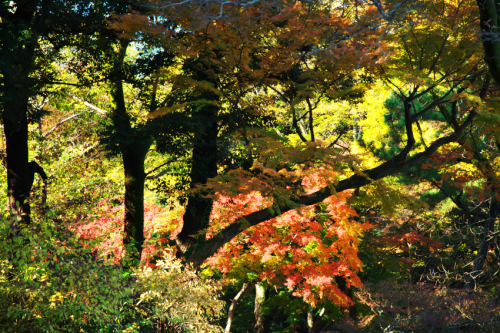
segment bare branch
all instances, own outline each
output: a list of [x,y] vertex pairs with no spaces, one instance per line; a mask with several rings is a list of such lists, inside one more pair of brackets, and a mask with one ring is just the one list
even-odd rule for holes
[[255,279],[250,282],[247,282],[243,283],[243,285],[241,289],[231,302],[230,306],[228,310],[228,317],[227,324],[225,330],[226,333],[229,333],[231,329],[232,324],[236,305],[244,294],[254,286],[261,279]]
[[346,131],[342,131],[335,140],[328,145],[328,148],[332,148],[336,143],[337,145],[338,140],[346,133]]
[[43,183],[42,192],[42,204],[46,204],[47,194],[47,182],[48,178],[43,168],[35,161],[31,161],[28,165],[29,169],[29,188],[31,189],[33,185],[35,173],[40,174],[39,175],[42,179]]
[[66,118],[62,120],[52,127],[52,128],[42,135],[43,138],[45,138],[49,136],[54,130],[66,122],[80,115],[80,113],[78,113],[71,115],[72,116]]
[[308,141],[304,136],[301,129],[298,125],[295,108],[294,106],[291,106],[292,115],[292,119],[293,125],[297,133],[302,141],[306,143]]
[[310,101],[309,97],[307,97],[306,100],[309,110],[309,122],[308,122],[311,140],[311,142],[315,142],[314,130],[313,117],[313,107]]
[[88,107],[92,109],[102,115],[106,115],[108,112],[92,104],[87,102],[75,95],[66,91],[67,90],[63,90],[65,93],[74,99],[82,103]]

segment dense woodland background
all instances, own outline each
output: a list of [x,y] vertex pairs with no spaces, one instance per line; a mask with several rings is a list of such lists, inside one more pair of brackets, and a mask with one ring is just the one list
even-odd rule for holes
[[0,139],[1,174],[0,251],[0,332],[9,332],[449,332],[499,332],[500,322],[499,252],[500,141],[500,5],[491,0],[201,0],[167,1],[1,0],[0,5],[0,105],[2,133]]

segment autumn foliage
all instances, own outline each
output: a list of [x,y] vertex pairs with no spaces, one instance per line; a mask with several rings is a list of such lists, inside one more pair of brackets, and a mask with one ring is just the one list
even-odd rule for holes
[[0,202],[9,207],[0,217],[0,303],[6,312],[0,314],[0,330],[15,322],[9,331],[158,332],[227,332],[406,332],[495,331],[500,323],[498,219],[500,215],[500,116],[498,111],[500,75],[500,5],[484,0],[346,0],[342,1],[234,0],[69,1],[63,2],[25,0],[1,3],[0,13],[0,108],[4,135],[0,136],[0,161],[7,171],[0,182],[7,195]]

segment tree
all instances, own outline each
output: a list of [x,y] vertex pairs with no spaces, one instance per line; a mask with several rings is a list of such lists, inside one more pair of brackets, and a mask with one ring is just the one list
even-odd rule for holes
[[104,20],[103,2],[96,2],[90,5],[85,1],[44,2],[20,0],[20,1],[3,1],[0,6],[0,17],[1,51],[4,59],[0,65],[1,81],[1,101],[2,117],[6,142],[6,159],[8,186],[8,204],[13,214],[25,222],[29,222],[30,208],[28,199],[31,188],[33,175],[36,168],[30,167],[28,145],[28,126],[31,110],[30,99],[41,93],[43,87],[54,83],[54,73],[50,65],[63,47],[77,42],[81,35],[92,35],[95,25]]
[[[287,321],[289,330],[317,332],[337,318],[355,318],[353,303],[360,300],[378,315],[381,323],[394,317],[383,313],[407,313],[407,321],[397,324],[404,328],[416,323],[428,330],[435,329],[425,310],[433,302],[444,305],[439,291],[420,286],[415,294],[415,272],[425,279],[439,262],[446,275],[449,265],[472,263],[456,270],[466,274],[451,283],[472,288],[487,280],[483,268],[500,254],[494,235],[497,227],[499,182],[497,88],[492,82],[494,59],[483,60],[475,28],[480,24],[490,29],[482,43],[496,43],[490,38],[496,28],[478,20],[477,3],[467,0],[460,1],[270,2],[213,1],[157,2],[153,4],[106,5],[104,12],[117,14],[94,26],[98,34],[64,40],[73,54],[57,60],[86,86],[102,80],[108,127],[101,140],[109,153],[119,155],[125,171],[125,228],[126,268],[116,276],[126,277],[130,271],[138,272],[141,301],[133,304],[144,314],[155,318],[161,328],[195,327],[189,316],[198,316],[208,330],[213,322],[205,321],[208,310],[219,316],[220,302],[212,302],[220,287],[198,277],[189,265],[205,269],[202,274],[217,277],[237,296],[232,298],[226,331],[239,329],[236,305],[245,309],[247,322],[260,332]],[[148,173],[145,169],[146,158],[152,148],[170,156],[151,171],[167,172],[172,159],[183,164],[185,211],[169,241],[174,250],[165,260],[149,257],[143,269],[131,268],[129,259],[139,263],[144,239],[144,188]],[[39,282],[20,272],[45,271],[55,279],[73,267],[74,251],[55,267],[44,265],[44,251],[32,243],[39,226],[33,221],[20,241],[15,227],[5,223],[3,246],[10,249],[14,238],[26,257],[19,261],[10,252],[1,263],[6,266],[3,290],[10,294],[8,279],[29,287]],[[381,307],[382,301],[362,289],[364,282],[391,276],[405,281],[403,289],[390,284],[397,307]],[[469,315],[472,307],[443,306],[445,328],[452,329],[447,323],[479,316]],[[43,295],[40,308],[48,314],[53,309],[45,303],[51,291],[43,288],[37,293],[26,292],[22,295]],[[453,215],[463,216],[459,231],[470,229],[465,235],[450,234]],[[103,204],[99,215],[106,219],[106,210],[117,212],[118,199]],[[158,247],[166,247],[168,234],[155,234]],[[57,238],[50,251],[65,244]],[[358,315],[366,315],[367,308],[360,305]],[[8,294],[6,304],[18,303]],[[20,317],[33,312],[19,312],[14,315]],[[189,283],[197,292],[189,295]],[[36,262],[25,261],[35,254]]]
[[[436,107],[446,104],[452,93],[469,94],[468,85],[477,81],[485,72],[476,68],[479,61],[476,50],[468,52],[471,40],[451,36],[450,29],[455,33],[468,31],[474,19],[470,3],[432,5],[423,21],[416,24],[412,15],[401,18],[397,16],[401,7],[408,14],[404,4],[390,4],[385,8],[377,1],[371,6],[345,6],[330,8],[318,4],[300,3],[293,4],[281,3],[277,7],[252,4],[242,16],[235,11],[215,23],[206,20],[212,7],[208,6],[202,17],[186,15],[185,11],[177,9],[183,4],[171,3],[155,5],[163,12],[157,12],[168,20],[170,14],[188,32],[182,37],[188,40],[186,54],[204,57],[198,69],[206,74],[198,84],[209,85],[239,118],[235,128],[242,138],[247,156],[254,163],[244,171],[229,172],[227,176],[220,175],[205,189],[212,194],[221,189],[217,183],[222,183],[227,188],[250,188],[260,182],[255,189],[264,193],[272,200],[272,208],[249,213],[225,228],[209,240],[199,242],[190,259],[200,264],[242,231],[301,206],[318,204],[336,192],[358,188],[421,164],[440,148],[461,138],[476,116],[474,109],[463,118],[453,111],[449,117],[454,131],[446,136],[437,137],[423,149],[416,149],[413,125],[419,126],[418,119]],[[360,67],[383,77],[398,93],[403,103],[404,137],[403,148],[377,166],[363,170],[356,167],[354,160],[339,156],[336,150],[325,150],[319,142],[314,145],[314,111],[322,100],[337,98],[342,81]],[[274,91],[290,109],[293,127],[305,145],[290,149],[267,132],[250,132],[241,115],[260,106],[252,101],[250,91],[257,94],[267,92],[264,88]],[[352,169],[333,186],[328,186],[310,195],[300,184],[301,176],[292,172],[294,166],[303,168],[304,156],[316,150],[320,152],[310,171],[325,163],[326,156],[332,158],[330,166],[340,169]],[[195,241],[186,242],[186,235],[197,235],[206,225],[206,214],[209,205],[196,210],[198,216],[191,218],[192,210],[188,209],[178,243],[187,257]],[[431,92],[437,93],[437,97],[418,111],[414,110],[414,104],[417,99]],[[305,137],[298,125],[299,118],[307,117],[310,140]],[[395,54],[387,66],[376,66],[384,59],[385,49]],[[213,138],[205,141],[204,150],[217,150]],[[287,169],[286,181],[276,181],[281,168]],[[395,30],[385,38],[394,45],[380,43],[389,28]],[[165,114],[174,108],[158,109],[151,117]],[[264,152],[268,149],[280,152],[273,157]],[[403,83],[407,78],[411,84],[407,91]],[[304,114],[295,113],[304,104]],[[199,179],[202,184],[210,177],[205,176]],[[411,70],[411,78],[401,72]],[[396,44],[396,38],[403,38],[402,43]],[[440,19],[444,23],[436,26]]]
[[[454,130],[451,134],[437,138],[422,151],[410,154],[415,145],[415,141],[413,133],[413,125],[417,118],[411,114],[411,99],[421,96],[417,91],[421,89],[423,94],[432,89],[437,85],[422,82],[416,82],[414,91],[410,91],[410,100],[406,100],[405,119],[406,123],[405,130],[407,139],[404,147],[397,154],[375,167],[365,170],[359,170],[355,173],[339,181],[335,188],[336,192],[362,187],[372,182],[390,175],[394,175],[413,166],[419,165],[427,159],[443,145],[458,140],[476,117],[476,113],[472,111],[461,123],[456,119]],[[300,187],[294,188],[299,191],[292,200],[292,194],[288,203],[274,199],[273,210],[266,209],[253,212],[243,217],[224,229],[193,254],[191,260],[199,263],[213,254],[224,244],[240,233],[241,229],[245,229],[280,215],[298,206],[317,204],[334,193],[331,187],[325,187],[318,191],[310,194],[301,194]],[[482,73],[472,71],[473,67],[469,67],[472,72],[466,73],[458,80],[452,81],[449,90],[432,105],[428,105],[426,109],[422,110],[422,114],[445,101],[450,92],[458,88],[461,83],[473,79]],[[433,58],[429,59],[430,71],[437,69],[431,64],[442,60],[439,53]],[[438,80],[437,84],[448,77],[448,74]],[[469,8],[461,13],[468,16]],[[311,52],[320,53],[318,49],[313,48]],[[428,22],[434,22],[435,17],[430,17]],[[358,21],[353,20],[352,24],[356,25]],[[440,41],[446,45],[446,39]],[[325,47],[325,53],[331,50]],[[250,173],[247,177],[254,177]],[[447,66],[444,61],[442,66]],[[264,62],[268,58],[262,58]],[[450,73],[456,74],[450,69]],[[325,54],[325,61],[328,59]],[[302,189],[302,193],[307,192]]]
[[498,34],[498,22],[499,14],[498,4],[493,1],[487,0],[476,0],[477,6],[479,13],[479,20],[480,18],[479,26],[481,30],[481,35],[484,52],[484,59],[494,80],[498,83],[500,80],[500,64],[498,59],[499,51],[500,53]]

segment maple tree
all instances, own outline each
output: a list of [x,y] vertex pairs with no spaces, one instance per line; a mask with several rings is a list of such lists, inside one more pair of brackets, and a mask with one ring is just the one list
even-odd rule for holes
[[[462,124],[458,124],[455,128],[455,132],[450,135],[436,139],[435,141],[428,145],[428,148],[423,151],[413,155],[409,154],[415,143],[413,136],[413,129],[412,124],[418,118],[411,116],[411,104],[412,100],[419,97],[428,92],[437,86],[437,84],[442,84],[451,73],[456,74],[450,69],[450,74],[439,78],[435,84],[425,82],[426,78],[422,78],[422,83],[415,80],[415,86],[417,90],[411,91],[405,102],[406,107],[405,118],[407,123],[406,128],[408,139],[406,143],[406,147],[394,156],[380,165],[371,169],[365,170],[361,173],[358,173],[340,181],[335,187],[338,192],[350,188],[357,188],[370,183],[373,180],[380,179],[392,174],[395,174],[411,166],[416,165],[422,162],[434,153],[438,148],[447,143],[457,140],[464,131],[470,124],[475,116],[473,111]],[[294,70],[299,77],[301,69],[295,67],[301,61],[299,56],[293,57],[293,46],[289,41],[286,45],[287,49],[286,55],[292,56],[287,60],[284,55],[279,54],[285,59],[280,59],[279,56],[260,58],[261,63],[257,62],[258,65],[266,69],[273,68],[266,73],[264,69],[257,68],[249,70],[253,73],[254,78],[259,84],[263,84],[270,88],[273,88],[273,83],[282,85],[277,73],[276,75],[275,70],[285,74]],[[212,254],[224,243],[228,241],[237,234],[243,222],[238,221],[229,227],[221,232],[218,236],[213,238],[199,253],[195,253],[194,258],[200,254],[199,261],[209,257]],[[275,216],[294,208],[292,205],[281,204],[278,200],[275,205],[274,213],[267,209],[251,213],[240,220],[251,225],[255,225],[259,223],[270,219]],[[285,103],[291,104],[292,112],[295,107],[295,103],[299,104],[301,102],[307,105],[306,114],[312,118],[313,110],[311,107],[317,101],[311,100],[313,93],[312,91],[308,97],[306,92],[294,92],[300,97],[296,98],[293,94],[293,89],[298,90],[292,86],[297,84],[289,80],[281,80],[287,82],[284,84],[291,84],[292,87],[283,86],[285,90],[292,91],[291,99],[286,96],[281,96]],[[465,80],[470,80],[474,78],[474,72],[467,73],[464,67],[464,75],[459,79],[454,81],[450,87],[447,94],[446,92],[435,101],[426,107],[427,109],[421,110],[422,114],[441,104],[446,102],[446,99],[452,90],[457,88]],[[308,205],[320,202],[332,194],[331,189],[327,187],[312,194],[299,196],[295,204],[301,204]],[[313,80],[307,81],[307,74],[304,74],[301,79],[304,81],[300,83],[300,88],[307,90],[307,83],[316,87],[317,83]],[[435,67],[439,60],[441,65],[440,53],[435,57],[429,59],[431,65],[435,62],[434,66],[429,69],[431,71],[439,71]],[[361,54],[365,55],[370,47],[369,45],[364,47],[360,52],[354,47],[353,51],[357,52],[358,58]],[[274,51],[279,52],[283,45],[278,41],[275,45],[275,50],[268,46],[268,52]],[[267,64],[268,59],[276,60],[279,64],[284,63],[285,67],[281,68],[272,64]],[[321,98],[321,94],[327,94],[328,89],[333,90],[335,86],[331,85],[322,90],[320,89],[318,98]],[[244,69],[238,69],[236,77],[242,77],[248,80],[244,74]],[[296,11],[299,10],[296,6],[291,9],[294,18],[299,17]],[[345,58],[350,60],[347,64],[352,65],[352,57],[357,53],[347,55]],[[239,106],[246,101],[240,98],[237,102],[231,104]],[[328,75],[337,75],[342,79],[342,73],[340,69],[338,73],[331,74],[326,71]],[[296,28],[300,29],[300,25],[295,20],[291,21]],[[209,47],[216,47],[214,45],[219,45],[219,43],[213,43],[210,39]],[[223,70],[224,63],[217,59],[217,62]],[[325,60],[318,57],[320,61],[328,62],[328,58],[325,53]],[[470,12],[469,7],[465,13],[460,12],[463,16]],[[335,65],[342,69],[341,63],[335,62]],[[320,50],[314,50],[314,54],[321,54]],[[313,130],[310,129],[311,138],[314,138]],[[259,20],[259,27],[264,26],[263,22]],[[293,36],[286,34],[280,37],[284,39],[288,36]],[[303,48],[299,39],[296,44]],[[334,79],[330,79],[331,84],[336,83]],[[347,46],[340,50],[345,53]],[[438,17],[430,17],[429,20],[434,20]],[[278,162],[272,167],[276,170]],[[417,92],[419,88],[423,91],[419,94]],[[279,15],[287,15],[285,11]],[[297,129],[296,120],[293,125]],[[453,45],[456,47],[462,47],[462,45]],[[259,79],[258,75],[265,75]],[[318,71],[322,68],[317,65]],[[428,86],[421,87],[419,86],[426,84]],[[229,56],[223,60],[231,59]],[[418,45],[414,41],[412,45]],[[281,19],[278,16],[275,20]],[[296,37],[296,30],[293,30]],[[464,25],[464,30],[468,27]],[[332,49],[327,49],[329,53]],[[381,52],[379,48],[376,52]],[[252,54],[249,50],[247,54]],[[284,27],[285,32],[288,29]],[[447,38],[444,38],[445,44]],[[430,46],[436,48],[436,45]],[[349,72],[349,68],[347,68],[347,73]],[[283,92],[277,92],[283,95]],[[191,230],[192,233],[197,230]],[[307,35],[306,38],[312,37]],[[366,64],[369,65],[368,59]],[[289,23],[285,19],[284,22]],[[303,66],[307,67],[307,63]],[[421,71],[425,71],[422,67]],[[363,63],[358,64],[363,66]],[[318,91],[313,91],[317,94]],[[235,68],[230,66],[228,68]],[[218,88],[222,91],[224,89]],[[378,41],[376,38],[374,41]],[[314,61],[314,59],[308,61]],[[407,71],[407,68],[403,69]],[[259,74],[263,72],[265,74]],[[324,81],[330,81],[326,79]],[[256,163],[254,158],[254,164]]]
[[[375,48],[375,54],[368,53],[369,45],[360,50],[353,47],[345,58],[345,64],[337,60],[335,64],[337,71],[327,71],[329,58],[320,58],[321,50],[315,50],[315,57],[300,56],[300,51],[307,55],[307,46],[304,50],[304,41],[322,40],[317,33],[323,29],[315,29],[313,35],[299,33],[306,30],[300,23],[300,14],[302,7],[297,3],[288,10],[284,10],[272,19],[285,22],[285,26],[276,27],[272,21],[274,38],[271,44],[266,44],[267,57],[251,58],[252,54],[258,54],[258,45],[234,43],[230,49],[225,46],[232,39],[218,34],[227,33],[230,28],[220,23],[203,33],[209,37],[199,38],[204,48],[204,52],[211,51],[216,56],[213,60],[218,67],[217,72],[208,69],[211,80],[224,98],[228,98],[228,103],[241,113],[245,110],[243,94],[248,86],[265,87],[274,91],[283,102],[289,105],[292,116],[292,125],[303,142],[314,142],[313,112],[321,100],[335,96],[335,84],[355,68],[352,58],[362,58],[366,55],[366,66],[370,64],[377,52],[382,53],[379,39],[372,37],[374,42],[379,42],[380,48]],[[337,191],[352,188],[357,188],[425,161],[440,147],[459,138],[475,116],[474,110],[461,125],[453,117],[454,134],[437,139],[418,154],[410,154],[415,144],[413,125],[426,112],[448,102],[448,97],[453,90],[466,91],[460,85],[474,80],[484,72],[477,70],[473,57],[477,50],[472,54],[464,53],[461,61],[455,52],[453,62],[461,71],[462,75],[457,79],[457,70],[447,68],[443,73],[438,65],[448,66],[447,60],[442,58],[444,47],[466,50],[469,48],[459,43],[471,42],[471,39],[459,39],[458,43],[447,43],[448,35],[439,39],[427,30],[419,36],[420,30],[416,26],[412,31],[414,39],[404,43],[402,47],[408,54],[411,62],[405,64],[404,54],[400,61],[396,60],[393,66],[408,73],[408,69],[412,69],[410,82],[413,86],[407,96],[391,79],[391,75],[396,76],[401,83],[409,80],[389,67],[392,72],[385,76],[388,82],[399,89],[404,106],[405,129],[407,138],[405,147],[379,166],[362,172],[358,171],[352,176],[339,182],[335,187]],[[229,172],[227,177],[216,178],[217,183],[223,182],[235,191],[256,186],[258,191],[271,194],[274,200],[272,208],[249,213],[211,238],[206,245],[201,245],[192,257],[197,263],[207,258],[224,244],[240,233],[240,230],[260,224],[296,207],[301,204],[316,204],[332,195],[332,187],[327,187],[313,194],[298,196],[299,202],[294,203],[290,188],[281,191],[276,185],[276,175],[281,174],[290,179],[287,184],[296,183],[300,176],[284,172],[276,173],[281,166],[290,169],[286,164],[291,162],[300,165],[300,159],[295,161],[284,153],[281,157],[272,161],[266,153],[266,149],[281,151],[286,145],[273,147],[272,136],[261,131],[253,132],[243,126],[240,131],[247,146],[254,149],[250,157],[253,161],[253,167],[246,173],[242,171]],[[443,20],[444,24],[452,26],[471,13],[471,6],[462,11],[458,6],[452,7],[441,12],[429,13],[428,21]],[[412,117],[412,105],[417,98],[447,85],[448,89]],[[310,140],[306,139],[298,125],[298,117],[309,117],[308,129]],[[200,229],[201,223],[195,224],[188,222],[182,228],[191,234],[196,234]],[[438,44],[425,42],[427,49],[422,49],[418,43],[420,38],[437,40]],[[420,52],[420,62],[415,68],[412,63],[413,52]],[[232,96],[228,93],[223,84],[228,81],[232,83]],[[207,187],[210,191],[218,193],[220,186],[214,183]],[[438,51],[436,56],[427,56],[428,49],[434,49]],[[466,20],[468,24],[461,24],[460,29],[469,29],[472,20]],[[433,73],[439,73],[434,82],[426,77]],[[266,28],[264,20],[260,20],[257,29]],[[304,116],[295,112],[304,104]],[[247,137],[249,132],[257,143],[252,148],[252,140]],[[422,71],[422,78],[415,77],[415,71]],[[246,28],[250,26],[248,21],[240,20]],[[360,60],[356,68],[363,67],[365,63]],[[270,188],[266,190],[266,183],[275,182]],[[247,67],[252,61],[257,64],[253,68]],[[286,14],[293,15],[293,19],[286,20]],[[234,60],[235,48],[240,58]],[[313,67],[316,71],[307,72],[308,66]],[[346,34],[354,33],[343,26]],[[267,142],[257,142],[265,136]],[[328,86],[320,87],[322,82],[327,82]],[[465,60],[469,63],[470,67],[463,66]],[[311,11],[307,17],[313,22]],[[411,51],[408,46],[421,49]],[[241,27],[236,27],[236,33],[241,32]],[[171,111],[167,109],[158,111],[162,113]],[[234,93],[234,82],[238,94]],[[244,185],[246,177],[250,183]],[[299,53],[292,53],[296,47]],[[428,62],[422,63],[423,56]],[[212,144],[212,152],[217,148]],[[323,165],[326,161],[318,159]],[[265,169],[270,162],[271,168]],[[427,22],[421,26],[429,26]],[[349,165],[347,159],[344,165]],[[347,53],[345,45],[343,51]],[[230,52],[226,55],[226,48]]]
[[[485,274],[499,259],[496,232],[498,216],[498,133],[496,47],[496,4],[485,1],[261,1],[213,1],[157,1],[110,5],[90,40],[76,40],[52,68],[74,84],[92,86],[91,90],[66,89],[48,104],[71,111],[72,105],[84,105],[103,115],[84,119],[106,127],[105,131],[80,131],[77,146],[89,140],[109,156],[104,168],[100,153],[88,158],[87,167],[97,170],[93,177],[103,177],[112,167],[123,172],[123,183],[102,183],[68,195],[67,204],[59,204],[49,196],[48,201],[62,216],[67,212],[67,227],[108,264],[123,270],[123,278],[136,271],[138,295],[127,295],[132,310],[115,321],[87,310],[76,313],[71,325],[83,327],[89,323],[122,329],[128,319],[128,331],[195,329],[238,332],[251,326],[257,332],[335,329],[335,321],[343,320],[346,325],[369,325],[377,315],[382,326],[413,330],[461,328],[466,317],[471,315],[486,328],[497,322],[497,307],[483,317],[468,306],[457,305],[461,292],[449,294],[448,300],[461,311],[448,311],[438,324],[422,309],[432,303],[440,307],[444,291],[416,284],[419,279],[454,287],[489,288],[496,283],[495,274]],[[78,117],[59,115],[49,132],[66,131],[65,137],[71,138],[69,121]],[[215,301],[222,285],[228,296],[228,322],[220,326],[222,303]],[[45,153],[42,158],[52,172],[61,153]],[[26,313],[49,313],[52,308],[28,303]],[[383,283],[373,283],[384,279],[405,285],[389,293]],[[45,269],[42,258],[31,266],[16,262],[20,269]],[[9,270],[16,268],[7,265],[1,291],[8,295]],[[10,254],[8,223],[5,219],[3,244]],[[53,147],[61,143],[48,135],[36,138]],[[158,196],[168,199],[169,207],[158,208]],[[93,176],[65,167],[83,180]],[[158,171],[152,193],[148,176]],[[72,291],[92,299],[85,288]],[[490,298],[477,291],[478,303]],[[409,295],[415,290],[429,299]],[[12,316],[22,317],[24,312],[11,311]],[[18,275],[18,284],[30,285]],[[165,257],[160,254],[167,248],[172,252]],[[185,316],[198,316],[198,324]],[[188,267],[200,268],[201,276]],[[116,187],[123,185],[123,198]],[[1,263],[10,263],[9,253]],[[189,285],[197,290],[189,295]]]

